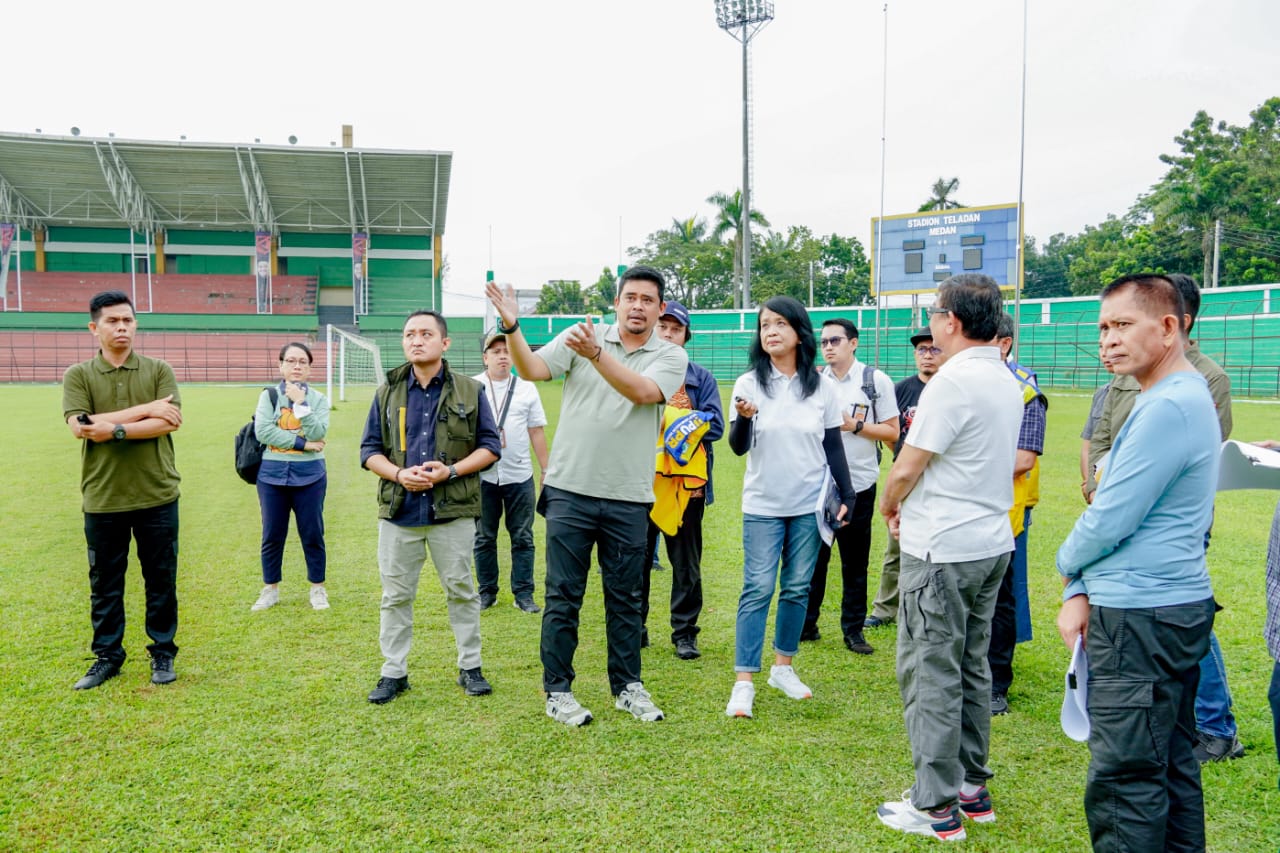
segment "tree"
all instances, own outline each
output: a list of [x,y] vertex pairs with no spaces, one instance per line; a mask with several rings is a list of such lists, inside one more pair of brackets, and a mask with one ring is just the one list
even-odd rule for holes
[[586,314],[586,302],[580,282],[576,280],[550,280],[543,287],[535,310],[536,314]]
[[[717,209],[716,221],[711,234],[712,238],[717,241],[723,240],[726,235],[731,235],[730,244],[733,248],[733,271],[734,281],[740,283],[743,279],[743,247],[741,230],[742,222],[742,200],[741,191],[737,190],[731,196],[719,191],[706,200]],[[750,222],[769,228],[770,223],[761,212],[753,208],[749,214]],[[740,287],[734,293],[733,308],[741,308]]]
[[919,211],[925,211],[944,210],[964,207],[964,205],[954,200],[952,195],[958,188],[960,182],[958,176],[948,179],[940,177],[934,183],[931,189],[931,196],[925,203],[920,206]]
[[587,289],[584,295],[588,311],[601,314],[606,314],[615,310],[617,283],[615,272],[605,266],[596,282]]
[[732,258],[728,247],[706,238],[707,222],[696,217],[684,219],[673,218],[671,227],[650,233],[643,246],[628,248],[628,256],[637,262],[652,266],[663,273],[667,286],[667,297],[678,300],[690,308],[724,308],[730,301],[732,282]]

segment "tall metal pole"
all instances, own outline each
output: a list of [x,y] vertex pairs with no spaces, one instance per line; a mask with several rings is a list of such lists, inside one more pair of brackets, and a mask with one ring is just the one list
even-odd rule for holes
[[1212,287],[1216,289],[1219,285],[1220,242],[1222,230],[1221,220],[1215,220],[1213,259],[1213,264]]
[[1023,202],[1025,157],[1026,100],[1027,80],[1027,33],[1028,1],[1024,0],[1023,7],[1022,67],[1019,168],[1018,195],[1018,241],[1016,249],[1016,269],[1017,279],[1015,289],[1014,312],[1014,327],[1015,333],[1012,346],[1012,356],[1015,362],[1019,360],[1020,324],[1020,306],[1025,277],[1024,273],[1025,263],[1024,251],[1025,238]]
[[[885,178],[886,170],[887,104],[887,62],[888,40],[888,2],[883,6],[884,18],[884,36],[882,82],[882,147],[880,199],[880,214],[877,220],[875,240],[876,244],[876,280],[875,284],[876,296],[874,317],[875,333],[873,356],[873,367],[879,368],[879,361],[881,334],[881,316],[883,239],[882,232],[884,217]],[[915,322],[914,310],[911,321],[913,328]],[[914,328],[910,331],[914,335]]]
[[743,105],[743,171],[740,238],[742,249],[742,286],[741,305],[744,310],[749,310],[751,306],[751,250],[752,246],[750,228],[750,160],[749,115],[750,106],[749,93],[749,77],[748,58],[749,40],[747,32],[747,25],[744,21],[742,28],[742,75]]

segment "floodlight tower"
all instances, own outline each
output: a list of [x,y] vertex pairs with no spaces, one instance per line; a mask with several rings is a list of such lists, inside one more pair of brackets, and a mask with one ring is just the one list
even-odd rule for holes
[[733,300],[744,309],[750,308],[751,256],[750,212],[750,135],[749,44],[752,38],[774,18],[774,4],[766,0],[715,0],[717,25],[742,44],[743,170],[741,201],[741,222],[739,234],[742,248],[742,267],[741,294]]

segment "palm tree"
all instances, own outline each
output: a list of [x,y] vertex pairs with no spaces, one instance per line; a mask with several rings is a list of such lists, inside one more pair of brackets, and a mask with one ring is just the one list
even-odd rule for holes
[[[742,223],[742,202],[741,191],[739,190],[730,195],[720,192],[714,194],[706,200],[717,209],[716,222],[711,235],[714,240],[721,240],[728,234],[732,235],[734,279],[738,284],[734,291],[734,308],[742,308],[741,283],[743,279],[743,253],[741,227]],[[751,222],[767,228],[770,224],[764,215],[753,208],[749,214]]]
[[670,233],[678,240],[683,243],[694,243],[702,241],[706,235],[707,224],[705,220],[699,218],[695,215],[683,220],[673,217]]
[[919,208],[920,212],[938,210],[944,210],[964,207],[964,205],[954,200],[952,194],[958,189],[959,177],[948,179],[940,177],[933,185],[931,190],[932,196]]

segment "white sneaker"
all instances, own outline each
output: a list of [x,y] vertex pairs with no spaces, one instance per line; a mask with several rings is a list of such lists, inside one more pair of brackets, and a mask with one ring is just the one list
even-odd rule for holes
[[753,703],[755,692],[754,684],[749,681],[735,681],[728,704],[725,711],[727,716],[736,717],[752,718]]
[[945,841],[962,841],[966,839],[966,831],[960,818],[959,810],[954,807],[930,811],[919,810],[910,802],[908,790],[901,801],[891,801],[883,803],[877,810],[877,816],[885,825],[907,833],[922,835]]
[[627,685],[617,697],[615,707],[620,710],[629,711],[636,719],[647,722],[664,720],[663,712],[653,702],[649,694],[644,688],[641,682],[636,681]]
[[584,726],[591,722],[593,718],[591,713],[577,702],[572,692],[549,692],[546,704],[546,714],[553,719],[571,727],[579,727]]
[[310,603],[314,610],[320,610],[329,609],[330,605],[328,600],[326,587],[318,585],[313,585],[310,590]]
[[279,603],[279,591],[278,586],[266,585],[262,590],[256,602],[252,605],[251,611],[259,611],[268,609]]
[[782,666],[771,666],[770,676],[768,680],[769,685],[784,692],[790,698],[798,700],[812,698],[812,690],[801,682],[790,665]]

